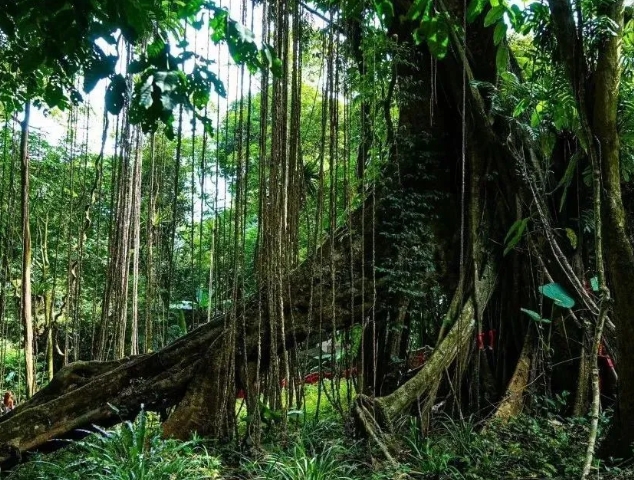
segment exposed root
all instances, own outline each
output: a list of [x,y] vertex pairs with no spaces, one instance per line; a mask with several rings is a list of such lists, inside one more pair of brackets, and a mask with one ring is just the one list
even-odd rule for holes
[[397,463],[390,451],[388,445],[392,443],[390,429],[388,424],[382,426],[378,421],[385,419],[382,409],[376,401],[365,395],[359,395],[356,399],[353,408],[353,414],[359,430],[364,432],[380,449],[387,460],[393,464]]
[[522,411],[524,404],[524,398],[525,390],[529,382],[534,346],[532,339],[531,330],[529,329],[525,336],[524,343],[516,368],[507,388],[507,392],[498,407],[493,417],[502,420],[507,420],[518,415]]

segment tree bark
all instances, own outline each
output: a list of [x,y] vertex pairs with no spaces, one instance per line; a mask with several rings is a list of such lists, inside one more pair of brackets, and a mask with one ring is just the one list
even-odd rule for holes
[[525,336],[524,343],[520,357],[504,397],[496,410],[495,417],[503,420],[507,420],[520,414],[524,405],[524,401],[525,391],[529,382],[534,348],[532,329],[529,328]]
[[613,293],[613,312],[617,333],[617,346],[619,357],[619,390],[616,414],[617,419],[613,424],[605,453],[615,457],[632,457],[630,446],[634,441],[634,352],[631,346],[634,341],[634,324],[631,320],[631,313],[634,309],[634,297],[631,293],[634,286],[634,248],[629,237],[621,189],[620,148],[617,120],[619,90],[621,73],[620,58],[624,16],[624,0],[614,0],[600,3],[597,13],[611,19],[618,29],[615,35],[607,35],[598,49],[599,54],[593,75],[594,87],[591,91],[586,87],[587,65],[583,49],[583,38],[578,37],[571,5],[568,0],[549,0],[555,31],[566,70],[577,101],[586,150],[593,163],[599,166],[605,198],[602,204],[605,250],[610,282]]
[[617,331],[618,364],[619,368],[618,401],[616,416],[608,442],[615,447],[610,451],[610,456],[630,458],[632,454],[630,446],[634,443],[634,350],[631,346],[634,342],[634,323],[631,317],[634,307],[634,250],[628,234],[628,230],[621,192],[620,157],[620,148],[617,121],[618,100],[621,68],[620,63],[620,49],[624,10],[623,1],[606,2],[603,13],[613,20],[619,28],[618,35],[607,37],[601,50],[597,65],[594,105],[593,131],[600,145],[603,182],[605,198],[603,203],[604,215],[606,255],[611,288],[614,300],[612,309]]

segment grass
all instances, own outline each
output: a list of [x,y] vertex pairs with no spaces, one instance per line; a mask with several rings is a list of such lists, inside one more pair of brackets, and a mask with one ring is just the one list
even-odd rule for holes
[[298,441],[291,449],[267,454],[260,459],[246,461],[242,467],[252,480],[329,480],[333,479],[354,480],[353,473],[356,467],[354,463],[346,460],[347,451],[341,445],[331,444],[317,451],[307,449],[302,443]]

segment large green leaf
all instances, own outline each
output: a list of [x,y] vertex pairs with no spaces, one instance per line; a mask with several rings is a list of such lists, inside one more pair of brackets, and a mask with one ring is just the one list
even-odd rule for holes
[[472,23],[483,11],[485,7],[489,2],[488,0],[471,0],[467,9],[467,17],[466,19],[468,23]]
[[444,18],[437,16],[423,19],[419,32],[421,37],[426,39],[429,50],[432,55],[439,59],[443,59],[447,53],[449,42],[449,26],[447,22]]
[[506,37],[507,30],[507,26],[505,22],[501,21],[497,23],[497,24],[494,31],[494,44],[497,45]]
[[126,97],[128,95],[126,82],[124,78],[121,74],[117,74],[113,78],[106,91],[105,100],[106,109],[113,115],[118,115],[124,106]]
[[525,313],[533,320],[536,322],[541,323],[551,323],[551,320],[543,318],[538,313],[534,311],[529,309],[521,308],[520,310]]
[[529,217],[516,221],[510,228],[505,238],[504,242],[506,246],[503,255],[507,255],[510,251],[514,249],[521,239],[529,220]]
[[506,7],[503,5],[498,5],[490,10],[487,14],[484,21],[484,26],[487,27],[492,25],[501,20],[503,16],[506,11]]
[[375,0],[375,9],[379,17],[384,25],[389,26],[394,18],[394,7],[391,0]]
[[550,283],[539,287],[539,291],[546,297],[552,299],[555,303],[555,304],[564,308],[573,308],[575,304],[574,300],[564,289],[560,284],[556,283]]
[[504,72],[508,69],[509,57],[509,53],[508,46],[503,42],[498,45],[496,56],[496,66],[498,72]]
[[107,55],[100,51],[101,52],[88,62],[84,70],[84,91],[88,92],[92,91],[99,80],[106,78],[111,75],[114,74],[117,57],[113,56]]

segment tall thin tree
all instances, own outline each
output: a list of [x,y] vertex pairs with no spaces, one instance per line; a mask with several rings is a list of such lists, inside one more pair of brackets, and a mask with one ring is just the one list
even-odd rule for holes
[[28,142],[30,115],[30,101],[25,104],[24,118],[21,124],[20,154],[21,160],[21,193],[23,245],[22,258],[21,312],[21,318],[24,329],[24,337],[26,392],[28,399],[35,393],[35,370],[33,349],[34,345],[34,338],[31,305],[31,241],[29,211],[29,167]]

